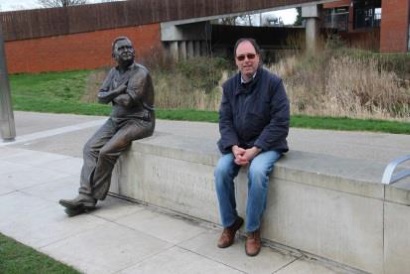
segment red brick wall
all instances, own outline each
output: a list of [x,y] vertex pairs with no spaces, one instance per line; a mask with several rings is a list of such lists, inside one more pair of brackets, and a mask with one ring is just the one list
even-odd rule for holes
[[341,0],[337,1],[328,3],[324,3],[323,6],[324,9],[334,8],[344,6],[350,6],[351,0]]
[[380,47],[380,32],[378,28],[374,29],[370,31],[360,32],[354,32],[340,33],[340,35],[342,39],[349,47],[358,48],[366,50],[369,50],[378,51]]
[[410,4],[410,0],[382,0],[382,10],[380,50],[382,52],[407,52],[408,34],[409,22]]
[[100,68],[114,65],[115,63],[111,57],[111,42],[118,36],[126,36],[130,38],[134,44],[137,54],[137,60],[143,58],[147,58],[157,51],[161,48],[160,31],[160,24],[152,24],[150,25],[138,26],[85,33],[27,40],[6,42],[5,46],[8,71],[10,74],[17,73],[35,73],[49,71],[57,71]]

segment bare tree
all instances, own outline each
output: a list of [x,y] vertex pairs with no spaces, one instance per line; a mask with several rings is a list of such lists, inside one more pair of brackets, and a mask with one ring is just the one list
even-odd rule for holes
[[253,15],[248,13],[247,14],[243,14],[239,16],[239,20],[241,21],[242,25],[249,26],[253,26]]
[[86,0],[37,0],[38,4],[46,8],[57,7],[63,7],[79,5],[87,4],[88,1]]
[[233,17],[229,17],[221,18],[219,22],[220,24],[225,25],[236,25],[236,22],[237,16]]
[[253,26],[253,15],[251,14],[242,14],[240,15],[239,15],[231,17],[227,17],[219,19],[219,24],[226,25],[236,25]]

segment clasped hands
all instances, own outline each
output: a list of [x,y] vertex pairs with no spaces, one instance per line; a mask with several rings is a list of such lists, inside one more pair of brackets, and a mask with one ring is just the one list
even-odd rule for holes
[[232,152],[235,158],[234,161],[237,165],[244,166],[248,164],[249,164],[250,161],[260,153],[261,149],[254,146],[254,147],[247,149],[242,148],[236,145],[235,145],[233,146],[232,147]]

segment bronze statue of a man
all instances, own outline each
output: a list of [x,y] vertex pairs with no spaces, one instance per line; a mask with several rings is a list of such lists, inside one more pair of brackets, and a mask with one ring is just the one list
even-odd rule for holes
[[83,149],[83,164],[80,181],[79,195],[71,200],[62,199],[58,202],[66,208],[66,214],[73,215],[95,208],[97,200],[104,200],[109,190],[113,168],[121,153],[128,148],[133,140],[144,138],[153,135],[155,124],[154,101],[154,90],[151,77],[147,69],[134,61],[135,53],[132,43],[127,37],[122,36],[115,39],[112,45],[112,55],[118,65],[110,70],[99,91],[98,96],[99,103],[112,103],[112,112],[109,118],[95,134],[88,140]]

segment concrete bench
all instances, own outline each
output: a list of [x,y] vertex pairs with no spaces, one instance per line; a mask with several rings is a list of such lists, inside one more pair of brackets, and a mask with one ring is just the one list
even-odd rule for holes
[[[299,151],[290,151],[275,165],[268,195],[268,202],[262,227],[262,238],[266,241],[280,244],[361,270],[373,273],[402,273],[410,268],[410,261],[407,257],[410,252],[410,178],[392,185],[383,185],[381,181],[385,165],[374,162],[339,158],[332,156]],[[219,224],[219,215],[214,185],[213,171],[219,156],[216,146],[215,140],[191,137],[179,138],[170,134],[156,133],[155,136],[134,142],[130,150],[119,159],[114,171],[111,193],[132,200],[168,209],[187,216],[213,223]],[[236,182],[237,202],[240,215],[244,216],[247,191],[247,182],[246,173],[241,171]]]

